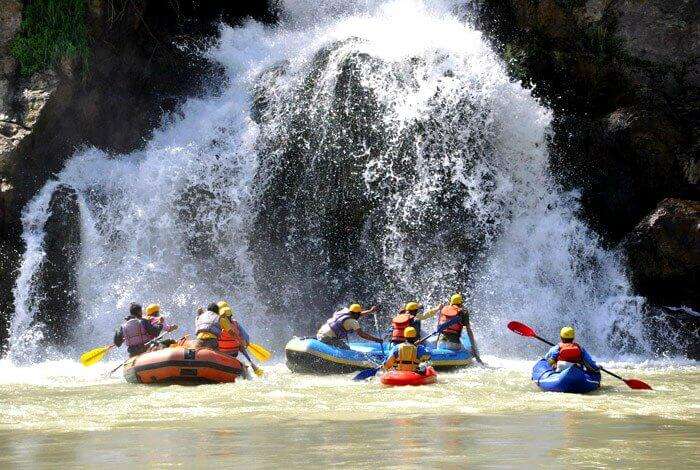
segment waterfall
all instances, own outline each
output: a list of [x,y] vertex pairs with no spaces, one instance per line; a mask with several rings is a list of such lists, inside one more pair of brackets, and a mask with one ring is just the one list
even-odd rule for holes
[[18,337],[38,314],[32,306],[32,272],[38,268],[42,250],[41,229],[52,188],[61,182],[79,193],[83,239],[79,273],[80,321],[76,333],[76,350],[108,340],[132,301],[160,303],[167,314],[190,330],[196,306],[227,297],[252,335],[283,343],[292,333],[305,334],[337,305],[354,300],[382,303],[385,320],[403,302],[415,299],[434,305],[458,289],[465,294],[480,343],[487,352],[518,355],[526,348],[504,328],[509,319],[530,322],[552,339],[563,324],[574,324],[593,353],[606,355],[650,349],[637,307],[644,301],[633,297],[618,254],[606,249],[578,216],[578,195],[559,189],[550,174],[546,140],[552,114],[517,83],[510,81],[503,64],[454,1],[289,1],[280,6],[280,23],[272,28],[251,21],[238,28],[223,27],[220,42],[205,53],[225,66],[227,84],[220,93],[188,100],[179,113],[168,117],[143,149],[127,155],[111,155],[94,148],[79,150],[62,171],[29,205],[24,214],[26,250],[15,292],[17,311],[12,322],[12,350],[33,340]]

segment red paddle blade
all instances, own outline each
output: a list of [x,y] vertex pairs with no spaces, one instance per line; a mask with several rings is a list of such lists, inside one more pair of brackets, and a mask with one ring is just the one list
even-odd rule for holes
[[631,388],[637,390],[653,390],[651,386],[644,382],[640,380],[636,379],[624,379],[624,382]]
[[522,323],[514,321],[508,323],[507,327],[512,331],[523,336],[532,337],[537,336],[534,330],[528,326]]

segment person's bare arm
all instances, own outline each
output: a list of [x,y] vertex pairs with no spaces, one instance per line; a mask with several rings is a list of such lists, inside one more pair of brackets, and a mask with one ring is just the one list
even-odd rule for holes
[[370,309],[362,311],[362,315],[364,315],[377,312],[379,309],[376,305],[374,307],[373,305]]
[[383,340],[366,332],[361,329],[360,329],[356,331],[356,332],[358,336],[369,341],[371,341],[381,343],[383,342]]

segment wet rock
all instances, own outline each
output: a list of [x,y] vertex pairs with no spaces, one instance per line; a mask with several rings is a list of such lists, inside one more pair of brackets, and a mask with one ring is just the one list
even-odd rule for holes
[[81,232],[80,211],[75,191],[69,187],[62,185],[55,190],[49,205],[50,214],[44,226],[45,236],[43,245],[45,257],[36,275],[35,293],[36,298],[29,301],[36,305],[37,313],[33,321],[46,326],[44,333],[45,339],[52,344],[63,345],[69,344],[72,338],[72,327],[80,318],[80,307],[77,289],[78,266],[80,255]]
[[700,226],[700,202],[677,199],[664,199],[655,210],[640,222],[624,241],[633,280],[638,290],[652,299],[655,303],[688,307],[696,311],[700,311]]
[[651,0],[642,2],[622,0],[592,0],[580,2],[513,0],[508,1],[482,0],[476,6],[478,21],[504,55],[512,74],[527,86],[536,85],[532,90],[555,110],[554,136],[550,150],[553,157],[553,170],[566,188],[581,189],[585,213],[596,227],[614,242],[619,240],[662,199],[668,197],[697,198],[700,193],[698,182],[697,109],[699,105],[697,46],[700,32],[696,2],[685,0]]

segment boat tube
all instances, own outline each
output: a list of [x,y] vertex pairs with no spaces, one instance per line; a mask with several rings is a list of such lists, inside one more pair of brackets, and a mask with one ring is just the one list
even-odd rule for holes
[[558,373],[545,359],[542,359],[534,365],[532,373],[532,378],[543,391],[571,393],[587,393],[596,390],[600,387],[601,375],[599,371],[586,370],[578,365],[574,365]]
[[127,382],[134,383],[155,384],[170,383],[180,384],[221,383],[234,382],[238,377],[245,376],[246,370],[238,359],[207,349],[192,349],[180,346],[176,346],[142,354],[128,360],[124,367],[124,376]]
[[383,385],[392,386],[416,386],[436,383],[437,375],[435,371],[432,367],[427,367],[424,374],[410,371],[405,371],[391,370],[381,374],[380,381]]
[[[342,374],[377,367],[383,363],[392,346],[386,343],[382,346],[377,343],[357,342],[349,342],[350,349],[344,349],[324,343],[314,338],[304,338],[294,337],[287,343],[285,350],[287,367],[293,372],[319,375],[330,374]],[[454,351],[435,347],[435,343],[424,343],[431,355],[431,365],[438,370],[448,370],[466,366],[472,363],[471,347],[468,340],[465,336],[462,341],[465,348],[459,351]]]

